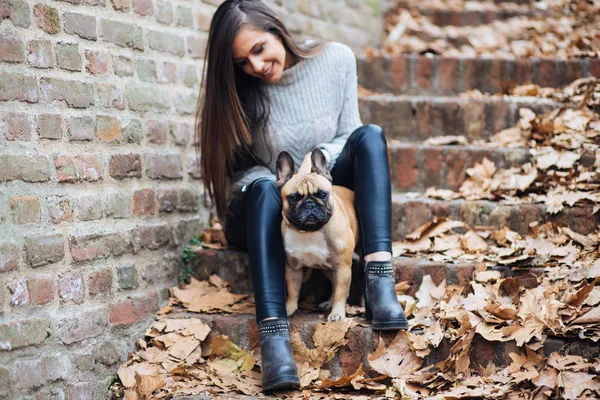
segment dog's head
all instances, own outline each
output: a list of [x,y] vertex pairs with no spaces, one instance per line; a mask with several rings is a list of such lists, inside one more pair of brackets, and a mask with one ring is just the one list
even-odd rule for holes
[[313,149],[311,156],[312,167],[310,172],[306,174],[296,174],[294,162],[290,154],[284,151],[279,154],[277,161],[277,186],[280,190],[283,203],[283,214],[290,224],[299,230],[313,232],[322,228],[329,220],[333,213],[333,202],[332,195],[333,191],[332,178],[327,168],[325,155],[318,149]]

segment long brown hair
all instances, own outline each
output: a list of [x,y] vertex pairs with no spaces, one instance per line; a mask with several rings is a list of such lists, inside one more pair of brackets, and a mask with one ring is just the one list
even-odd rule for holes
[[316,56],[324,47],[325,41],[314,41],[309,46],[296,43],[281,21],[272,10],[259,0],[226,0],[217,8],[211,22],[204,62],[203,78],[195,118],[196,149],[203,183],[216,208],[218,216],[223,220],[227,214],[228,208],[226,197],[235,171],[266,163],[255,156],[252,150],[253,143],[263,137],[269,115],[270,105],[269,99],[260,86],[261,80],[247,74],[233,62],[232,43],[235,36],[243,28],[255,29],[274,34],[281,40],[287,55],[298,61]]

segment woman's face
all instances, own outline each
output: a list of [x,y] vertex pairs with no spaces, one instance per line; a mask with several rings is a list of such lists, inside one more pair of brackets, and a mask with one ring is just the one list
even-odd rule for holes
[[268,83],[273,83],[279,81],[286,66],[286,52],[282,42],[274,35],[270,33],[254,29],[244,28],[235,36],[232,46],[233,61],[246,73],[261,79]]

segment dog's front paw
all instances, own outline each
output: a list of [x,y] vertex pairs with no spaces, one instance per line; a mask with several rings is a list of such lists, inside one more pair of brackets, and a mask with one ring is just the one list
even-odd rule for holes
[[287,316],[289,317],[294,314],[294,313],[297,309],[298,308],[297,303],[293,303],[287,302],[286,305]]
[[338,303],[339,304],[334,304],[334,305],[328,317],[328,320],[337,321],[345,318],[346,317],[345,308],[345,303],[340,304]]
[[328,310],[332,308],[332,301],[330,300],[322,302],[317,306],[317,308],[318,310],[323,311]]
[[342,315],[338,314],[330,313],[328,317],[328,320],[334,321],[334,322],[345,318],[345,313]]

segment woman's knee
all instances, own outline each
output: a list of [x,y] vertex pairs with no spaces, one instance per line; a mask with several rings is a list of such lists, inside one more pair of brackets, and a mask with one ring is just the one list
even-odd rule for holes
[[260,178],[248,185],[246,189],[248,198],[248,207],[270,207],[281,208],[281,198],[279,189],[276,186],[275,182],[270,179]]
[[379,125],[371,124],[366,124],[356,129],[356,130],[352,136],[355,136],[355,140],[361,143],[364,141],[367,143],[372,143],[374,139],[376,141],[381,141],[385,143],[385,134],[382,129]]

